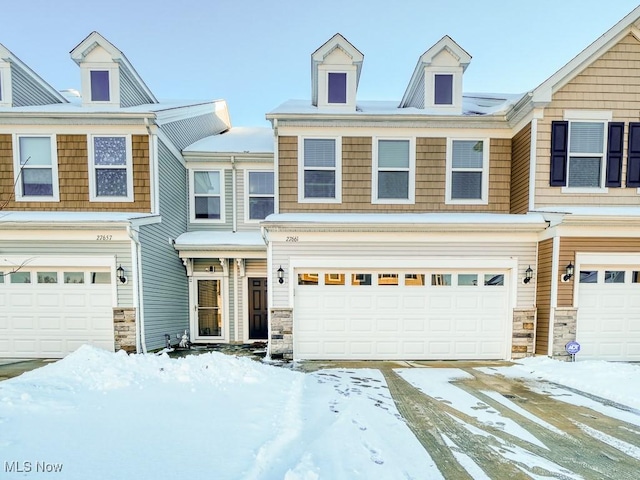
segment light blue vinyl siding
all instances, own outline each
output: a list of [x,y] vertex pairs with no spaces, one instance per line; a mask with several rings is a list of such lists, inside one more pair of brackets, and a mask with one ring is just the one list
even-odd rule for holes
[[[115,265],[122,265],[125,271],[125,275],[130,277],[132,272],[131,253],[131,241],[110,242],[102,241],[52,241],[44,240],[42,241],[0,241],[0,250],[3,255],[25,257],[29,259],[29,267],[37,267],[39,257],[75,257],[107,256],[114,257]],[[133,283],[129,282],[123,285],[117,282],[117,289],[118,307],[133,307]],[[88,271],[92,265],[87,265]]]
[[164,347],[165,341],[164,335],[169,334],[174,343],[176,339],[176,334],[189,329],[189,304],[188,283],[185,268],[171,242],[186,230],[187,208],[186,171],[180,162],[160,140],[158,144],[159,166],[159,209],[162,220],[160,223],[140,227],[140,241],[142,245],[143,295],[144,302],[145,334],[147,349],[151,350]]
[[14,107],[27,106],[56,104],[61,103],[59,99],[46,90],[27,73],[16,64],[12,62],[11,69],[11,73],[12,95],[13,99],[12,103]]
[[131,107],[146,104],[155,103],[154,100],[145,93],[131,76],[130,73],[121,66],[120,69],[120,101],[121,107]]
[[170,139],[176,147],[180,150],[205,137],[219,133],[227,129],[228,127],[225,122],[212,112],[212,113],[189,118],[188,119],[171,122],[161,125],[161,129]]

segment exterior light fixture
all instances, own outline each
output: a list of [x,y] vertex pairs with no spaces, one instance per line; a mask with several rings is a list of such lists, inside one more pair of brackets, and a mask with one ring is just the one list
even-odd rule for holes
[[123,284],[124,284],[127,282],[127,278],[125,275],[125,271],[121,264],[117,269],[116,272],[118,280]]
[[568,281],[574,276],[574,272],[575,268],[571,261],[570,262],[566,267],[565,270],[565,274],[563,277],[563,281]]
[[283,284],[284,282],[284,271],[281,265],[277,271],[277,276],[279,284]]
[[526,269],[525,274],[523,281],[526,284],[530,283],[531,280],[533,276],[533,271],[530,266]]

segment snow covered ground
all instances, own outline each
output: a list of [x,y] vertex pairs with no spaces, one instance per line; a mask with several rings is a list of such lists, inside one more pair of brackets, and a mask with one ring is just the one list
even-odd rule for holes
[[[0,384],[0,478],[42,478],[42,472],[63,469],[57,478],[72,479],[155,478],[278,479],[442,479],[434,461],[403,421],[392,400],[381,372],[373,369],[330,369],[308,374],[213,352],[171,360],[167,355],[128,355],[84,347],[60,361]],[[524,378],[534,383],[546,379],[613,400],[633,408],[640,408],[640,366],[599,362],[562,363],[546,359],[528,359],[512,367],[480,369],[485,373]],[[425,393],[477,418],[481,424],[500,425],[505,431],[543,450],[546,446],[517,423],[490,409],[477,409],[477,400],[450,382],[470,375],[459,369],[414,368],[397,371]],[[563,396],[564,401],[598,403],[576,394]],[[458,450],[456,456],[472,472],[476,465]],[[529,462],[542,462],[549,471],[565,471],[537,457]],[[555,427],[539,420],[538,425],[553,432]],[[455,450],[453,439],[443,436],[444,443]],[[495,399],[517,412],[506,398]],[[515,455],[526,460],[528,452]]]

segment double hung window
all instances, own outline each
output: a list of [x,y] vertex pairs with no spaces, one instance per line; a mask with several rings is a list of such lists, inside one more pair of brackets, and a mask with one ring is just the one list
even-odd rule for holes
[[415,149],[413,140],[405,139],[377,139],[376,144],[376,150],[374,154],[373,185],[373,203],[410,203],[414,201],[415,183]]
[[199,221],[224,221],[222,191],[222,180],[223,176],[221,171],[191,171],[192,195],[192,220]]
[[488,200],[488,140],[449,140],[447,155],[447,176],[446,191],[447,203],[486,204]]
[[16,201],[59,201],[56,141],[56,136],[16,136],[15,142],[17,146],[14,156],[14,170],[16,189]]
[[331,202],[335,203],[341,201],[341,164],[340,153],[341,143],[339,139],[331,138],[302,138],[299,150],[299,202]]
[[131,138],[125,135],[113,136],[96,136],[90,136],[90,197],[92,201],[133,201],[133,179],[131,145]]
[[270,171],[250,171],[248,174],[248,220],[262,220],[274,212],[274,173]]
[[600,188],[603,184],[605,141],[605,122],[570,121],[569,126],[569,144],[567,174],[567,186],[571,188]]

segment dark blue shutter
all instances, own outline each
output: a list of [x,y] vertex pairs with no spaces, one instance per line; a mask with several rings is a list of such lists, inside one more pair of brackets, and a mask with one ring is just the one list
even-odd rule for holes
[[568,131],[569,124],[568,121],[552,121],[551,142],[550,182],[550,186],[566,186],[567,161],[567,153]]
[[608,131],[606,175],[606,187],[621,187],[622,183],[622,169],[623,149],[624,127],[624,122],[610,122],[609,125]]
[[626,187],[640,187],[640,123],[636,122],[631,122],[629,125],[628,142],[628,149],[627,172]]

